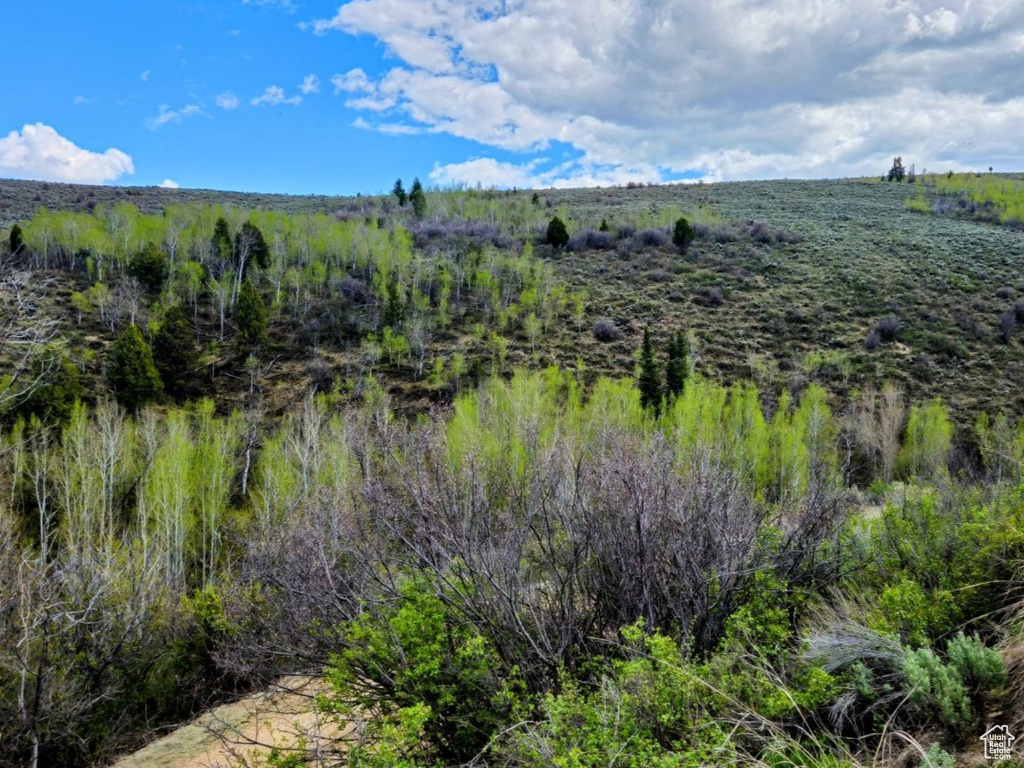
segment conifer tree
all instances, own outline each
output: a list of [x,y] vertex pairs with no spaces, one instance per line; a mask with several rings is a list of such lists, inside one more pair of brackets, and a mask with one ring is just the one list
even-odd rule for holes
[[235,264],[240,266],[243,272],[248,263],[255,262],[260,268],[265,269],[269,264],[269,249],[261,230],[250,221],[246,221],[235,236],[233,254]]
[[10,252],[13,257],[19,255],[24,248],[24,243],[22,230],[18,224],[14,224],[11,229],[9,235],[9,242]]
[[179,395],[187,386],[193,372],[198,364],[198,354],[195,346],[194,331],[184,310],[179,304],[168,311],[162,324],[153,341],[153,348],[155,363],[167,390]]
[[215,260],[226,261],[232,256],[232,240],[229,226],[227,221],[223,217],[219,217],[215,223],[214,232],[211,241],[211,251]]
[[109,378],[118,401],[129,410],[134,410],[140,406],[159,397],[163,389],[162,381],[154,363],[152,353],[136,326],[131,324],[116,340],[112,349],[109,367]]
[[392,194],[394,194],[397,199],[399,206],[404,207],[407,201],[408,196],[403,186],[401,178],[396,180],[396,181],[392,190]]
[[166,254],[152,242],[148,242],[142,250],[133,255],[129,262],[127,271],[130,276],[134,277],[147,289],[154,292],[159,292],[167,276],[168,268],[167,264],[168,260]]
[[688,344],[684,332],[680,331],[669,342],[665,374],[665,393],[668,398],[673,399],[679,396],[683,391],[688,373],[688,363],[689,351]]
[[249,280],[245,280],[240,290],[235,313],[235,318],[238,328],[238,339],[241,346],[245,348],[250,348],[259,344],[265,339],[268,325],[267,311],[263,298]]
[[426,197],[419,179],[415,177],[409,195],[409,201],[413,208],[415,216],[419,219],[423,218],[426,212]]
[[565,224],[559,217],[555,216],[550,221],[547,229],[546,238],[547,243],[557,248],[565,246],[569,240],[568,232]]
[[675,223],[673,234],[673,242],[679,249],[681,253],[685,253],[690,244],[695,238],[695,232],[685,217],[680,217]]
[[650,335],[649,326],[645,326],[640,357],[640,370],[638,380],[641,404],[645,408],[652,408],[656,410],[660,408],[662,394],[661,377],[658,363],[655,358],[654,346]]

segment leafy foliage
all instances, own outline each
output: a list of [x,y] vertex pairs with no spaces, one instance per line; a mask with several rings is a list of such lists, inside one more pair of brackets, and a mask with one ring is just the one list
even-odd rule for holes
[[558,248],[566,246],[569,241],[569,235],[565,223],[558,216],[554,216],[550,221],[547,227],[545,242],[549,245]]
[[134,277],[150,291],[157,292],[161,289],[168,273],[167,255],[154,244],[150,242],[132,257],[128,267],[128,274]]

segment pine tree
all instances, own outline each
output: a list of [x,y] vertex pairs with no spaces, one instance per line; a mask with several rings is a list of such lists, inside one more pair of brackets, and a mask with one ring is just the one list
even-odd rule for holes
[[673,234],[673,243],[679,248],[680,252],[685,253],[689,245],[695,238],[695,233],[686,218],[680,217],[675,223]]
[[167,312],[163,323],[154,338],[153,347],[155,363],[167,390],[176,394],[181,394],[188,384],[193,372],[198,365],[198,355],[195,345],[194,332],[184,309],[180,305],[172,308]]
[[168,262],[167,255],[152,242],[148,242],[142,250],[133,255],[129,262],[127,271],[130,276],[134,277],[147,289],[153,292],[159,292],[167,276],[168,268]]
[[211,241],[211,249],[214,260],[226,261],[232,257],[232,240],[229,226],[227,222],[223,217],[219,217],[215,223],[214,232]]
[[547,229],[546,238],[547,243],[557,248],[565,246],[569,240],[568,232],[565,224],[559,217],[555,216],[550,221]]
[[238,336],[239,344],[244,348],[251,348],[261,343],[265,340],[268,324],[267,310],[263,298],[249,280],[245,280],[240,290],[235,312],[235,320],[238,327]]
[[650,335],[649,326],[645,326],[640,357],[640,370],[638,380],[638,385],[640,392],[641,405],[645,408],[659,409],[662,397],[661,379],[659,366],[655,358],[654,346]]
[[399,206],[405,207],[408,197],[408,196],[403,186],[401,178],[396,180],[396,181],[392,190],[392,194],[394,194],[397,199]]
[[9,235],[9,245],[11,256],[18,256],[24,248],[24,243],[22,230],[18,224],[14,224],[11,229]]
[[266,269],[269,264],[269,249],[261,230],[250,221],[246,221],[235,236],[233,254],[235,265],[243,265],[243,273],[248,263],[255,262],[261,269]]
[[409,194],[409,200],[413,208],[415,216],[419,219],[423,218],[426,212],[426,207],[427,201],[421,184],[418,178],[415,178]]
[[136,326],[131,324],[116,340],[112,349],[109,366],[109,378],[118,401],[129,410],[134,410],[143,404],[158,398],[164,388],[159,373],[154,364],[152,353]]
[[689,368],[689,349],[685,334],[680,330],[669,343],[665,374],[665,394],[670,400],[678,397],[683,391]]

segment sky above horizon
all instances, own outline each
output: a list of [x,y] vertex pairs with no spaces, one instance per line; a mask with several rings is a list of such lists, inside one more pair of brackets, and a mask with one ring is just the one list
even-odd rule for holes
[[61,1],[11,4],[5,10],[4,56],[0,57],[0,178],[311,194],[371,194],[388,191],[397,177],[441,186],[528,187],[604,186],[634,182],[836,177],[883,174],[896,154],[918,169],[1024,171],[1024,0],[858,0],[589,0],[278,0],[83,4]]

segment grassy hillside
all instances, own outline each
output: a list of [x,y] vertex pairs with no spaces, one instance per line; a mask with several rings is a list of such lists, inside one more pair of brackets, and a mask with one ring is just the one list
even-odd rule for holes
[[[486,248],[517,255],[528,242],[582,304],[565,300],[539,332],[525,327],[525,316],[482,317],[472,309],[431,335],[422,365],[385,362],[376,372],[399,400],[418,410],[447,395],[425,382],[432,365],[451,366],[456,351],[488,371],[496,364],[507,373],[514,365],[583,365],[584,377],[631,374],[642,327],[649,322],[659,345],[679,329],[690,332],[694,365],[701,372],[728,382],[753,377],[766,391],[799,390],[809,382],[823,383],[842,403],[854,387],[898,380],[916,401],[940,395],[962,423],[985,411],[1024,414],[1024,394],[1019,389],[1024,349],[1005,316],[1024,313],[1024,238],[1018,230],[977,218],[939,214],[912,204],[926,189],[869,180],[748,182],[710,185],[554,191],[429,193],[426,218],[420,222],[391,198],[335,198],[258,195],[148,188],[79,187],[25,182],[0,182],[0,220],[26,222],[44,205],[52,211],[103,211],[128,202],[145,214],[161,214],[167,206],[225,206],[238,219],[253,209],[378,221],[384,229],[409,228],[417,257],[432,264]],[[272,308],[270,339],[260,358],[276,362],[265,383],[278,406],[293,400],[298,380],[312,381],[306,370],[313,357],[350,380],[360,374],[366,336],[381,329],[374,317],[343,341],[303,337],[299,331],[325,294]],[[227,356],[220,361],[226,374],[197,389],[228,404],[244,395],[244,372]],[[81,326],[64,329],[79,348],[99,348],[111,336],[87,314]],[[682,214],[697,226],[698,238],[684,258],[669,240],[671,223]],[[63,273],[53,288],[59,305],[95,281],[81,270]],[[547,220],[561,215],[574,238],[565,251],[542,245]],[[591,330],[601,317],[614,323],[613,341],[598,341]],[[197,316],[200,342],[211,337],[209,301]],[[892,340],[871,333],[881,325],[896,332]],[[927,187],[929,198],[952,191],[946,188]],[[295,264],[304,270],[308,258],[295,256]]]

